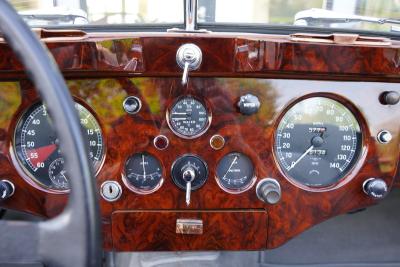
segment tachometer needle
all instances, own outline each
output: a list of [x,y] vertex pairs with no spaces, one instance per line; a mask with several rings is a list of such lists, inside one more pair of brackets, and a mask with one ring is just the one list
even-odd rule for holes
[[312,145],[297,159],[295,162],[292,162],[291,166],[286,170],[289,171],[293,168],[308,154],[314,147],[314,145]]

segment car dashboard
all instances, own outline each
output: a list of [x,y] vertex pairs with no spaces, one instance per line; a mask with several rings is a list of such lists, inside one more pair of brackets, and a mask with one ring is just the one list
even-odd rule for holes
[[[310,227],[337,215],[362,209],[377,203],[394,187],[399,186],[399,94],[399,42],[382,38],[352,42],[338,38],[328,39],[317,36],[211,33],[85,33],[78,31],[42,31],[41,36],[64,76],[74,100],[83,128],[99,194],[104,249],[118,251],[229,250],[259,250],[276,248]],[[51,125],[51,119],[21,64],[4,41],[0,45],[0,178],[14,184],[15,193],[2,203],[2,207],[50,218],[60,213],[67,203],[69,190],[68,175],[63,169],[64,161],[58,147],[58,139]]]

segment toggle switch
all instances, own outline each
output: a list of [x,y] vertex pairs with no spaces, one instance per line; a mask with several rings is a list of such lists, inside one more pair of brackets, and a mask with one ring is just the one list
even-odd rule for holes
[[200,67],[202,60],[202,54],[201,50],[197,45],[193,44],[185,44],[180,47],[179,48],[176,55],[176,61],[180,68],[183,69],[182,81],[182,85],[186,85],[188,81],[189,71],[196,70]]
[[172,176],[174,182],[180,189],[185,191],[185,201],[187,206],[189,206],[191,202],[191,192],[200,188],[206,182],[208,175],[208,171],[206,163],[199,157],[194,155],[184,155],[176,160],[173,164],[171,172]]

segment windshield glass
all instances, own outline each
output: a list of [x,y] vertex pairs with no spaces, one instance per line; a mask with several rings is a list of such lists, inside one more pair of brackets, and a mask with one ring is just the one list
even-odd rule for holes
[[10,0],[13,5],[25,19],[28,23],[35,26],[47,25],[84,24],[98,25],[109,24],[148,24],[152,23],[173,24],[183,23],[184,17],[184,0],[87,0]]
[[[234,23],[307,26],[330,28],[346,28],[379,31],[399,31],[400,22],[396,19],[400,19],[400,0],[198,0],[198,12],[197,20],[199,24],[230,24]],[[110,24],[183,24],[184,18],[184,0],[11,0],[12,3],[29,24],[36,26],[52,25],[81,24],[99,25]]]

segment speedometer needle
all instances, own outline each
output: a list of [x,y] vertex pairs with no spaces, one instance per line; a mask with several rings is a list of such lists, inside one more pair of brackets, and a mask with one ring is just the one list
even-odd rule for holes
[[286,170],[289,171],[293,168],[308,154],[314,147],[314,145],[312,145],[297,159],[295,162],[292,162],[291,166]]

